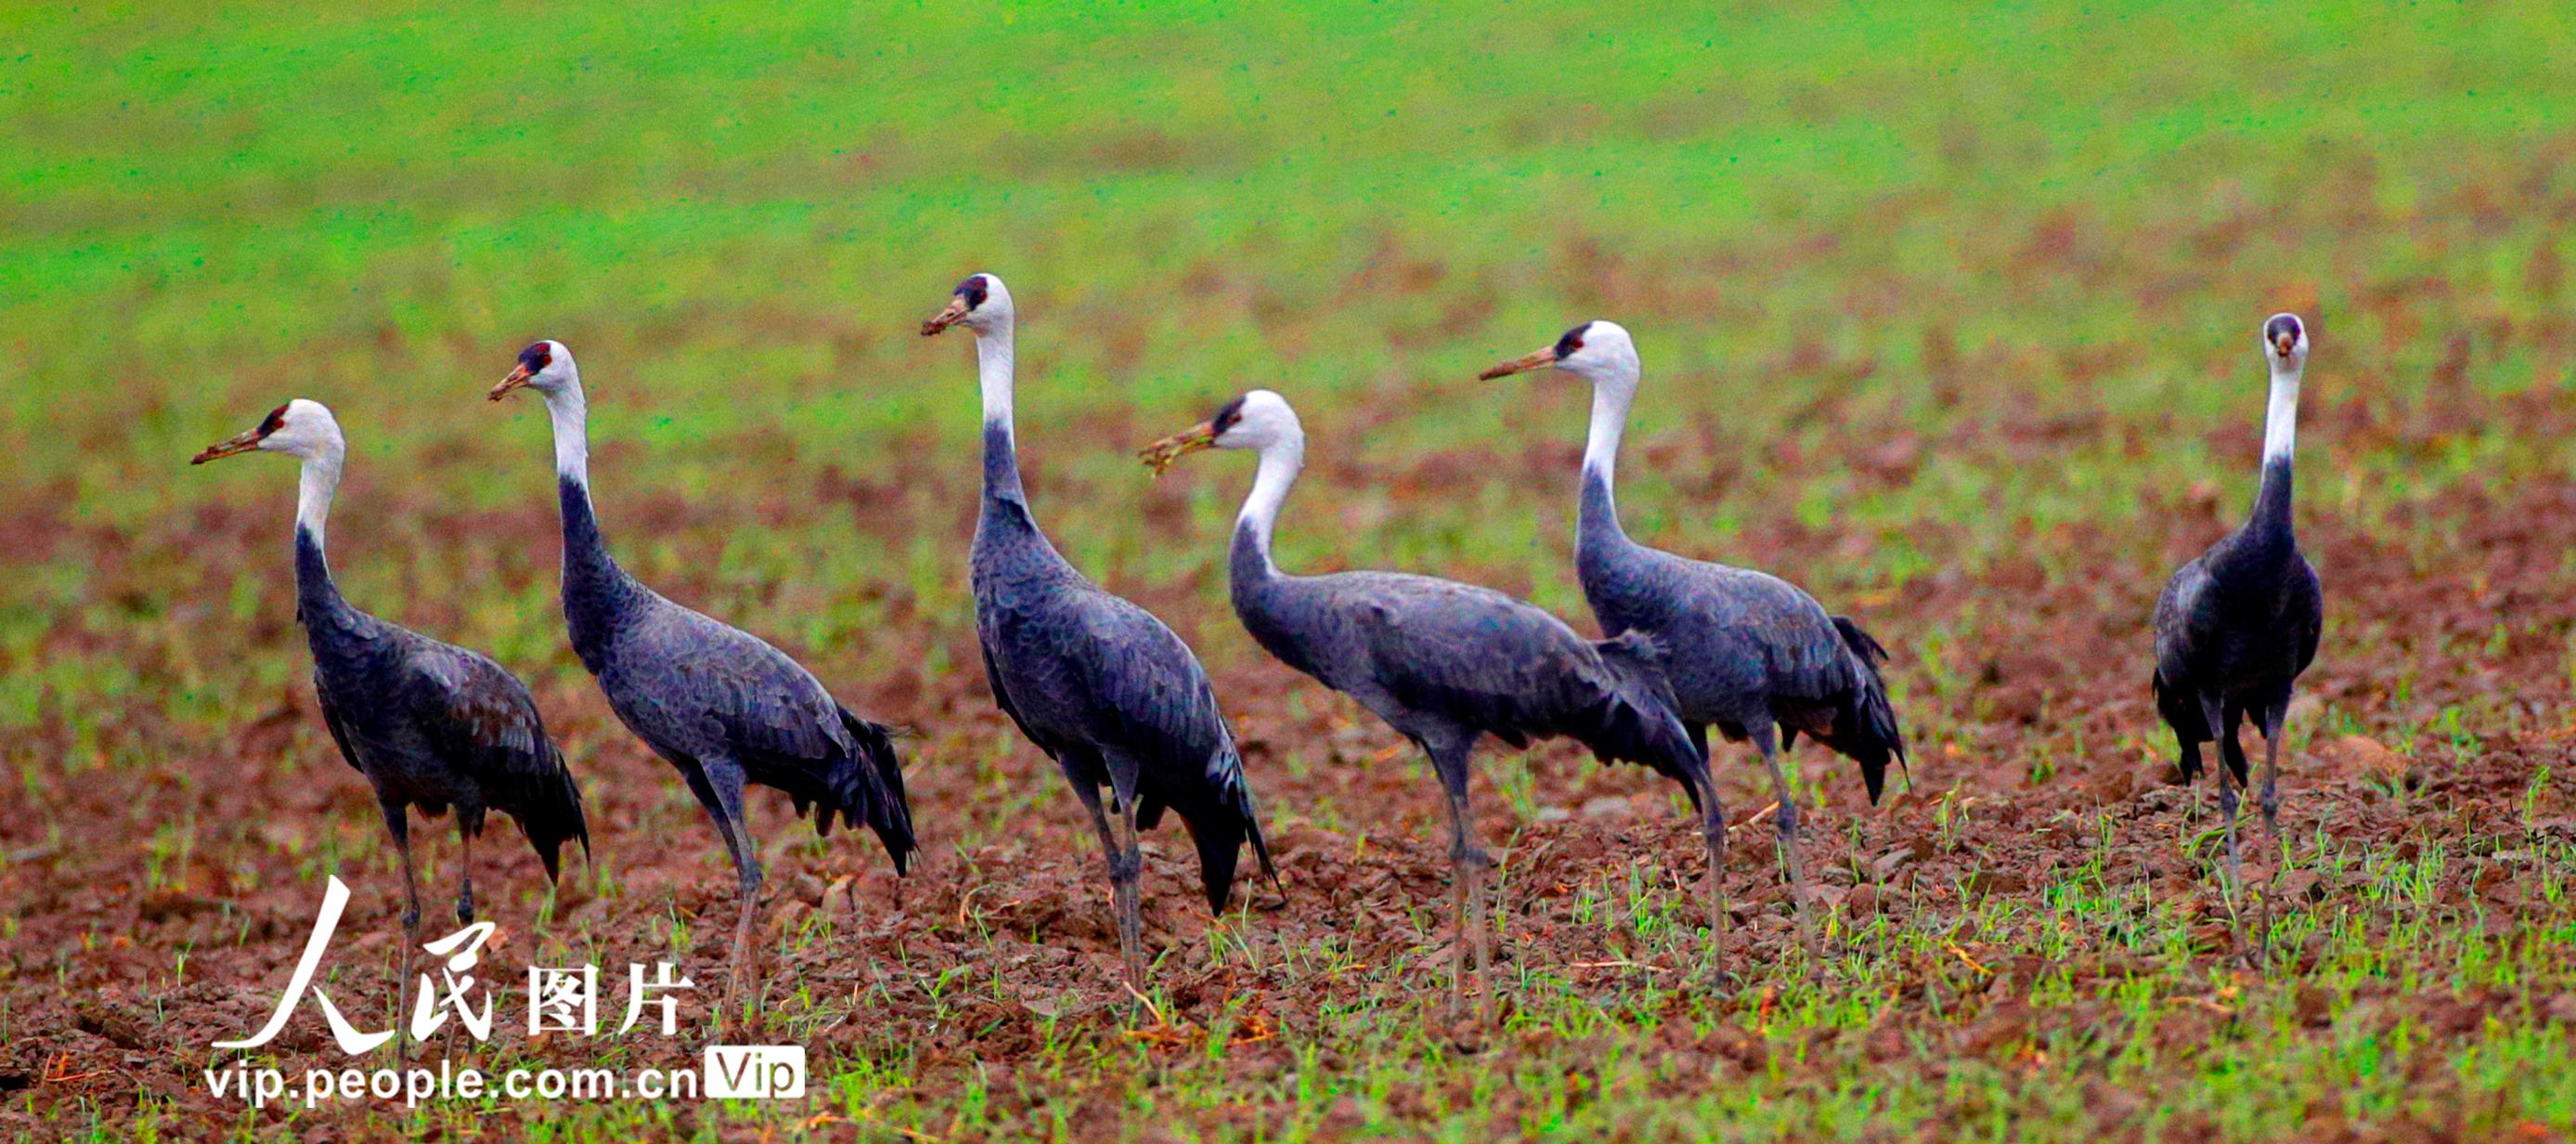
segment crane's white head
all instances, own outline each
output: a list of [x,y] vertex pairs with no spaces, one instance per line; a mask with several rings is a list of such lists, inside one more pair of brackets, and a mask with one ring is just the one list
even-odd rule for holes
[[976,272],[959,283],[946,306],[931,318],[923,322],[920,331],[922,337],[935,336],[953,325],[963,325],[978,335],[1009,327],[1015,316],[1011,294],[997,275]]
[[1275,446],[1292,444],[1302,446],[1304,436],[1299,418],[1284,397],[1272,390],[1256,389],[1233,399],[1204,422],[1162,439],[1139,452],[1140,459],[1158,475],[1184,455],[1209,448],[1267,450]]
[[2309,339],[2302,320],[2292,313],[2279,313],[2268,319],[2263,328],[2264,355],[2275,369],[2295,369],[2303,367],[2309,351]]
[[489,400],[498,401],[513,390],[526,385],[549,397],[567,388],[578,386],[578,368],[567,347],[561,342],[548,339],[532,343],[521,352],[512,371],[487,394]]
[[1577,374],[1593,384],[1634,384],[1641,371],[1640,361],[1631,335],[1621,325],[1605,320],[1593,320],[1570,328],[1551,346],[1488,368],[1479,374],[1480,379],[1489,380],[1544,367],[1549,367]]
[[256,427],[203,450],[192,458],[192,465],[257,451],[277,452],[308,460],[324,460],[344,449],[342,434],[331,412],[318,402],[298,398],[271,411]]

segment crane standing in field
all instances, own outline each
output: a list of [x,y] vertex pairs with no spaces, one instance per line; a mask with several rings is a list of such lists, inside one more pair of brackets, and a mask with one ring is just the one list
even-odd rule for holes
[[565,345],[551,340],[531,344],[488,397],[496,401],[523,385],[542,394],[552,420],[563,540],[562,598],[572,646],[623,723],[679,772],[721,833],[737,871],[740,907],[730,960],[731,987],[738,991],[754,970],[753,928],[763,876],[743,797],[746,782],[788,793],[799,817],[813,807],[817,832],[828,837],[836,819],[873,828],[900,875],[917,847],[890,729],[852,714],[804,667],[758,638],[667,600],[628,575],[609,554],[593,511],[587,475],[586,402],[577,366]]
[[2251,777],[2237,731],[2250,714],[2267,743],[2260,803],[2268,836],[2278,845],[2277,769],[2283,726],[2295,681],[2313,661],[2323,625],[2319,579],[2298,548],[2293,523],[2293,475],[2298,395],[2310,343],[2300,319],[2284,312],[2268,319],[2262,331],[2263,354],[2269,364],[2270,388],[2259,489],[2248,521],[2177,571],[2160,595],[2153,618],[2157,656],[2152,685],[2160,714],[2178,738],[2180,771],[2188,781],[2202,770],[2199,743],[2216,739],[2222,760],[2219,781],[2229,880],[2237,885],[2241,871],[2237,830],[2238,792]]
[[1445,789],[1452,830],[1458,967],[1452,994],[1463,988],[1465,948],[1472,939],[1480,986],[1490,957],[1485,873],[1491,862],[1475,835],[1468,797],[1468,761],[1473,745],[1486,733],[1522,748],[1532,739],[1563,735],[1578,740],[1604,760],[1640,762],[1679,782],[1701,815],[1708,858],[1711,958],[1721,951],[1723,814],[1704,760],[1673,712],[1654,643],[1636,634],[1595,644],[1539,608],[1487,588],[1423,576],[1373,570],[1300,577],[1280,572],[1271,557],[1277,512],[1302,468],[1305,439],[1297,414],[1278,393],[1256,389],[1227,404],[1208,421],[1156,442],[1141,455],[1157,473],[1190,452],[1208,448],[1253,449],[1259,456],[1255,480],[1239,514],[1229,557],[1232,602],[1239,617],[1258,642],[1285,663],[1360,702],[1425,752]]
[[257,427],[195,454],[192,465],[261,450],[293,456],[303,463],[294,532],[297,614],[308,633],[317,698],[327,728],[346,761],[369,780],[401,859],[406,893],[406,955],[420,944],[421,903],[407,815],[411,807],[432,818],[454,809],[461,845],[457,919],[465,925],[475,920],[470,853],[490,810],[506,813],[516,822],[540,858],[550,883],[559,876],[559,848],[568,839],[589,846],[580,793],[524,685],[491,659],[373,617],[347,604],[332,580],[323,544],[326,522],[345,458],[345,441],[332,413],[319,403],[299,398],[269,413]]
[[1814,929],[1808,918],[1809,885],[1798,845],[1799,813],[1778,757],[1803,732],[1858,762],[1872,803],[1881,796],[1887,763],[1906,759],[1903,736],[1878,669],[1887,653],[1850,618],[1829,615],[1810,595],[1773,575],[1678,556],[1631,541],[1619,523],[1613,496],[1615,458],[1642,372],[1633,341],[1623,326],[1594,320],[1570,329],[1549,347],[1482,371],[1487,380],[1547,366],[1572,373],[1591,384],[1594,402],[1582,471],[1577,532],[1577,570],[1581,587],[1606,635],[1641,631],[1665,646],[1670,683],[1691,736],[1705,750],[1707,729],[1714,724],[1729,741],[1751,740],[1769,771],[1778,804],[1777,826],[1803,936],[1813,949]]
[[[999,705],[1025,735],[1056,762],[1089,813],[1106,852],[1127,985],[1142,995],[1144,969],[1138,880],[1142,870],[1139,829],[1155,827],[1166,807],[1179,815],[1196,842],[1207,904],[1220,914],[1227,903],[1242,843],[1248,838],[1265,876],[1278,885],[1237,747],[1203,667],[1178,635],[1147,611],[1096,586],[1071,567],[1048,541],[1029,510],[1016,459],[1013,422],[1015,311],[1010,293],[997,276],[978,273],[962,281],[945,307],[920,327],[925,338],[961,324],[974,334],[983,409],[983,496],[970,559],[978,638],[989,684]],[[1109,787],[1112,805],[1104,811],[1099,791]]]

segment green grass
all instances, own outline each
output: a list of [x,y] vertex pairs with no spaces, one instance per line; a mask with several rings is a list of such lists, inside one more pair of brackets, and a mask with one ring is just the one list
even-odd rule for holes
[[[0,579],[0,748],[27,809],[160,769],[193,808],[226,784],[196,768],[302,683],[283,553],[291,478],[272,460],[189,470],[184,459],[296,395],[334,406],[353,449],[333,545],[342,585],[361,605],[498,655],[555,702],[592,702],[554,612],[544,418],[479,399],[530,337],[565,339],[590,383],[603,512],[622,559],[644,579],[799,651],[838,684],[901,677],[932,693],[974,672],[962,561],[974,472],[973,376],[963,347],[911,334],[967,271],[1002,273],[1021,304],[1021,431],[1046,526],[1076,564],[1159,605],[1224,679],[1265,668],[1225,611],[1218,545],[1245,474],[1221,463],[1148,485],[1127,450],[1253,385],[1299,403],[1317,467],[1282,523],[1281,562],[1466,574],[1580,615],[1565,543],[1583,402],[1561,378],[1475,383],[1474,371],[1598,315],[1635,330],[1649,371],[1620,492],[1631,531],[1698,556],[1796,553],[1793,579],[1899,638],[1899,682],[1945,831],[1974,837],[1972,783],[1931,776],[1994,749],[1993,643],[2023,561],[2049,586],[2093,581],[2119,624],[2170,564],[2162,516],[2250,496],[2264,314],[2295,307],[2315,328],[2301,497],[2427,577],[2461,569],[2455,498],[2564,479],[2570,324],[2576,65],[2551,5],[1855,5],[1620,12],[1334,1],[1239,13],[1212,6],[785,5],[737,8],[60,5],[0,13],[0,540],[28,555]],[[2074,850],[2030,889],[1868,922],[1821,980],[1783,971],[1721,998],[1646,971],[1607,985],[1521,972],[1513,1011],[1474,1053],[1449,1045],[1418,972],[1315,939],[1221,938],[1186,955],[1343,982],[1267,1076],[1228,1062],[1222,1021],[1175,1050],[1084,1019],[1038,1022],[1042,1048],[1001,1077],[875,1041],[834,1055],[805,1114],[940,1136],[1550,1137],[2083,1137],[2133,1089],[2124,1135],[2277,1139],[2318,1123],[2576,1132],[2567,1020],[2520,1007],[2437,1037],[2391,995],[2576,990],[2566,844],[2533,840],[2549,904],[2491,925],[2425,893],[2442,875],[2319,838],[2300,857],[2379,888],[2282,918],[2304,969],[2250,980],[2214,967],[2197,890],[2120,882]],[[2490,736],[2564,727],[2576,646],[2554,610],[2429,635],[2387,600],[2339,601],[2328,655],[2339,685],[2313,730],[2466,758]],[[951,727],[927,700],[908,710],[944,792],[941,878],[1009,863],[1016,821],[1064,818],[1060,794],[1006,729]],[[391,868],[372,820],[341,804],[286,836],[194,813],[117,838],[153,890],[213,865],[250,881]],[[2164,752],[2142,703],[2013,742],[2009,772],[2040,786]],[[1687,900],[1605,870],[1566,907],[1639,963],[1688,957]],[[871,1011],[861,989],[779,1005],[755,1031],[800,1038]],[[521,1125],[562,1138],[655,1131],[666,1111],[616,1105]],[[1299,682],[1228,703],[1270,728],[1312,727],[1332,705]],[[941,968],[939,1017],[967,1021],[1006,993],[1004,971]],[[1294,806],[1297,820],[1385,838],[1406,831],[1357,797]],[[163,1130],[158,1096],[86,1102],[97,1139]],[[261,783],[339,772],[307,713]],[[1565,786],[1498,764],[1491,801],[1527,822]],[[548,936],[684,947],[721,924],[662,907],[650,934]],[[795,1125],[747,1105],[666,1127],[711,1138]],[[2431,824],[2412,863],[2457,859],[2495,826]],[[1270,783],[1343,769],[1321,744],[1282,741]],[[2573,765],[2534,778],[2522,830],[2565,812]],[[592,711],[569,722],[576,765],[629,746]],[[701,830],[676,788],[626,793],[652,823]],[[65,846],[64,830],[20,809],[8,847]],[[442,1110],[375,1126],[473,1132],[478,1110]],[[9,972],[75,981],[77,956],[50,950]],[[209,973],[200,948],[158,959],[177,985]],[[2179,1012],[2208,1026],[2205,1044],[2159,1036]],[[2301,1017],[2306,990],[2334,1000],[2328,1026]]]

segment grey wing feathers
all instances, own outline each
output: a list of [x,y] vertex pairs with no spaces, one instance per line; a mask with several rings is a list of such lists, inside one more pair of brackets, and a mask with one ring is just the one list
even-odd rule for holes
[[2192,650],[2202,637],[2200,621],[2206,613],[2201,601],[2210,582],[2205,555],[2194,559],[2178,569],[2159,596],[2153,619],[2159,673],[2177,682],[2186,674]]
[[560,754],[546,732],[534,701],[523,684],[494,661],[468,650],[414,635],[405,657],[413,675],[406,697],[434,750],[464,770],[482,790],[486,804],[511,814],[540,856],[550,880],[559,876],[559,851],[563,842],[576,839],[588,853],[587,827],[579,790]]
[[1093,589],[1084,620],[1097,655],[1091,660],[1099,669],[1079,674],[1090,708],[1107,716],[1114,738],[1105,738],[1130,752],[1141,766],[1139,824],[1153,826],[1166,806],[1181,815],[1200,852],[1204,885],[1212,910],[1223,911],[1242,841],[1249,841],[1265,876],[1276,885],[1277,878],[1240,756],[1204,670],[1185,643],[1160,620],[1127,600]]
[[[2189,666],[2196,635],[2190,620],[2201,612],[2200,599],[2209,581],[2204,557],[2195,558],[2177,571],[2160,594],[2153,616],[2157,659],[2150,686],[2160,714],[2181,739],[2190,744],[2213,739]],[[2185,780],[2195,778],[2198,771],[2196,751],[2185,750],[2179,764]]]
[[1881,797],[1888,762],[1906,765],[1903,732],[1879,669],[1888,656],[1885,647],[1848,617],[1830,615],[1810,594],[1775,575],[1640,549],[1647,576],[1668,576],[1674,600],[1696,617],[1677,630],[1721,633],[1725,637],[1675,649],[1682,656],[1736,655],[1758,660],[1759,671],[1710,670],[1707,658],[1675,670],[1700,679],[1703,690],[1711,677],[1751,689],[1780,728],[1784,750],[1803,732],[1858,763],[1873,804]]
[[1632,631],[1593,645],[1616,680],[1613,699],[1594,720],[1598,730],[1578,738],[1607,760],[1637,762],[1682,783],[1695,810],[1710,793],[1701,788],[1707,780],[1706,760],[1675,713],[1676,705],[1665,672],[1665,651],[1648,636]]
[[629,692],[668,705],[708,741],[703,745],[673,744],[692,756],[715,752],[740,764],[749,780],[787,793],[800,812],[814,806],[818,833],[829,834],[836,814],[846,823],[864,823],[876,833],[901,872],[917,844],[889,730],[845,711],[818,679],[783,652],[749,634],[682,608],[686,620],[674,630],[685,642],[666,656],[638,656],[646,664],[643,673],[624,673]]
[[1344,599],[1346,611],[1361,618],[1375,682],[1406,707],[1444,714],[1520,747],[1537,737],[1572,736],[1607,760],[1640,762],[1685,784],[1697,799],[1698,755],[1675,715],[1658,648],[1640,633],[1597,644],[1583,639],[1551,614],[1501,593],[1452,581],[1395,573],[1353,573],[1320,578]]
[[993,649],[978,632],[978,645],[988,684],[998,706],[1022,733],[1052,758],[1057,757],[1060,751],[1035,731],[1013,703],[1002,675],[997,665]]
[[1819,741],[1861,764],[1867,794],[1875,805],[1883,790],[1887,763],[1892,759],[1904,770],[1908,764],[1903,733],[1879,669],[1887,657],[1886,648],[1848,616],[1832,616],[1832,625],[1858,668],[1858,678],[1844,699],[1833,708],[1830,721],[1823,729],[1810,731]]
[[364,776],[366,769],[353,746],[343,719],[336,707],[329,689],[317,671],[314,681],[318,702],[326,727],[346,763]]
[[2299,648],[2296,658],[2294,675],[2303,673],[2313,662],[2320,642],[2323,616],[2321,583],[2312,566],[2302,557],[2298,566],[2300,575],[2293,589],[2297,597],[2294,604],[2300,626],[2296,636]]

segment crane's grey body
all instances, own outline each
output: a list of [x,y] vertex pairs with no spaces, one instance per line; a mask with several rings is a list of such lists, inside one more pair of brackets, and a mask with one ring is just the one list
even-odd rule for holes
[[667,600],[626,573],[608,552],[592,505],[587,474],[586,401],[571,354],[559,343],[545,340],[523,350],[517,368],[490,395],[495,401],[524,383],[543,394],[553,424],[563,545],[562,600],[571,644],[623,724],[678,772],[719,831],[736,870],[739,908],[729,975],[736,991],[753,975],[752,929],[763,875],[744,800],[745,785],[767,786],[787,794],[800,817],[811,807],[818,833],[828,836],[836,820],[870,827],[901,875],[917,847],[891,730],[848,712],[807,669],[759,638]]
[[1269,549],[1276,514],[1303,463],[1304,435],[1292,409],[1274,392],[1257,389],[1231,402],[1206,423],[1155,447],[1163,462],[1199,447],[1258,449],[1261,463],[1230,543],[1229,576],[1233,609],[1257,642],[1283,662],[1357,701],[1424,750],[1448,797],[1457,880],[1459,953],[1472,937],[1481,978],[1487,958],[1484,893],[1489,857],[1476,838],[1468,803],[1469,756],[1476,741],[1489,734],[1519,748],[1546,737],[1572,737],[1604,760],[1639,762],[1678,782],[1700,813],[1709,854],[1712,935],[1718,922],[1724,820],[1700,751],[1674,713],[1653,642],[1635,635],[1598,643],[1582,638],[1556,617],[1536,607],[1487,588],[1419,575],[1369,570],[1297,577],[1276,568]]
[[2259,489],[2247,522],[2176,571],[2160,595],[2153,616],[2156,658],[2152,687],[2160,714],[2177,737],[2179,770],[2188,781],[2202,771],[2199,743],[2216,739],[2224,765],[2219,780],[2230,880],[2236,881],[2241,863],[2236,827],[2239,789],[2252,778],[2237,732],[2250,715],[2267,742],[2261,801],[2268,834],[2278,842],[2278,762],[2281,736],[2295,680],[2313,661],[2322,632],[2322,594],[2317,574],[2298,549],[2293,520],[2296,402],[2308,344],[2303,324],[2290,314],[2269,318],[2263,333],[2273,382]]
[[1052,758],[1088,805],[1107,786],[1118,802],[1136,801],[1138,826],[1152,828],[1165,807],[1178,811],[1200,845],[1203,888],[1211,910],[1224,910],[1241,842],[1250,840],[1266,872],[1270,863],[1238,751],[1203,668],[1177,633],[1145,610],[1096,586],[1069,565],[1046,539],[1028,511],[1006,428],[986,427],[986,489],[970,558],[979,644],[996,701],[1028,738]]
[[565,542],[563,600],[571,644],[623,724],[677,770],[728,836],[744,831],[743,852],[750,852],[740,799],[746,782],[783,791],[801,815],[812,807],[817,831],[828,836],[836,817],[874,829],[899,872],[907,869],[915,844],[900,773],[887,729],[849,713],[809,671],[766,641],[667,600],[628,575],[605,551],[585,487],[568,479],[560,484]]
[[1878,670],[1886,651],[1851,619],[1831,615],[1808,594],[1776,576],[1687,558],[1638,544],[1627,536],[1618,520],[1613,491],[1618,446],[1643,372],[1630,334],[1614,322],[1590,321],[1568,330],[1550,347],[1483,371],[1486,380],[1543,367],[1576,373],[1592,385],[1593,401],[1579,495],[1577,570],[1582,591],[1606,634],[1648,633],[1666,650],[1666,671],[1682,718],[1703,750],[1712,725],[1728,740],[1750,740],[1763,759],[1775,790],[1779,834],[1804,941],[1815,950],[1807,881],[1799,849],[1799,811],[1778,757],[1802,732],[1859,761],[1871,801],[1880,798],[1888,761],[1905,762],[1904,738]]
[[458,921],[473,924],[472,849],[493,810],[509,815],[535,850],[551,883],[559,877],[560,848],[567,839],[589,845],[580,793],[524,684],[486,656],[433,639],[356,609],[341,595],[330,573],[323,535],[345,457],[345,443],[334,417],[321,404],[299,398],[275,409],[258,427],[198,453],[192,464],[255,451],[283,452],[302,461],[294,546],[298,620],[306,629],[322,719],[345,761],[369,781],[401,861],[406,899],[404,961],[397,1011],[408,1011],[409,961],[420,942],[421,903],[408,814],[455,815],[460,838]]
[[1367,570],[1298,577],[1273,570],[1248,528],[1241,528],[1231,546],[1231,595],[1237,615],[1264,649],[1298,670],[1349,696],[1444,763],[1487,733],[1518,748],[1542,738],[1570,735],[1611,761],[1642,762],[1684,785],[1695,805],[1702,795],[1697,769],[1676,733],[1653,645],[1641,639],[1603,644],[1585,640],[1551,613],[1488,588],[1415,574]]
[[1106,856],[1127,984],[1143,989],[1140,831],[1158,825],[1165,809],[1180,816],[1198,852],[1204,898],[1213,913],[1225,910],[1242,846],[1248,840],[1266,878],[1278,884],[1236,743],[1203,666],[1176,633],[1147,611],[1094,585],[1061,557],[1031,514],[1017,463],[1012,414],[1015,314],[1008,290],[995,275],[975,274],[958,284],[946,309],[922,327],[926,337],[960,323],[974,333],[983,406],[981,504],[969,561],[979,649],[997,705],[1059,768],[1091,818]]
[[[1777,727],[1784,750],[1803,732],[1860,761],[1871,800],[1880,797],[1887,761],[1905,757],[1902,737],[1876,667],[1885,652],[1851,621],[1832,616],[1809,594],[1770,574],[1683,557],[1636,543],[1620,529],[1606,475],[1586,471],[1578,526],[1577,569],[1581,589],[1606,634],[1646,632],[1666,649],[1665,669],[1681,715],[1700,736],[1713,725],[1726,739],[1763,741]],[[1784,797],[1783,808],[1794,824],[1795,809]]]
[[[2202,770],[2197,744],[2215,739],[2240,786],[2248,780],[2248,766],[2233,732],[2246,714],[2255,714],[2263,726],[2276,726],[2275,709],[2285,712],[2295,680],[2313,661],[2322,631],[2322,596],[2319,578],[2300,550],[2290,521],[2290,464],[2268,466],[2251,520],[2178,569],[2159,596],[2153,620],[2156,642],[2154,684],[2161,712],[2178,735],[2183,776],[2193,778]],[[2223,714],[2215,725],[2205,719],[2204,699],[2217,698]]]
[[[314,662],[314,682],[324,722],[346,761],[368,779],[398,846],[408,852],[408,809],[433,817],[453,811],[463,839],[480,837],[488,810],[508,813],[529,839],[551,880],[559,875],[559,847],[567,839],[588,843],[580,795],[524,684],[489,658],[368,615],[348,604],[335,587],[318,540],[300,527],[296,536],[298,609]],[[472,921],[470,871],[459,899],[459,921]],[[416,896],[407,918],[416,923]]]

